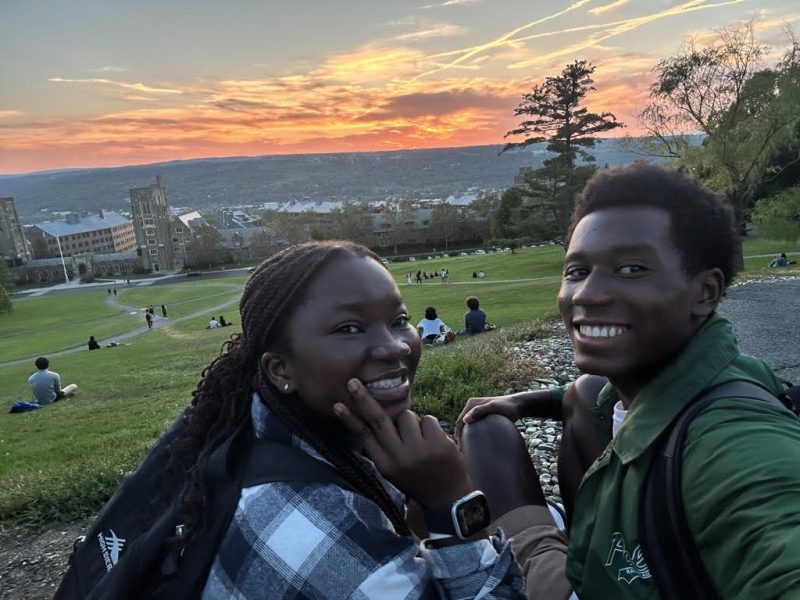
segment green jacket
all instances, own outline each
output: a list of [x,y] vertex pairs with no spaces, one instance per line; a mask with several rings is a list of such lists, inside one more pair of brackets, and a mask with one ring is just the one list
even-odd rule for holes
[[[688,430],[683,452],[682,491],[686,515],[705,566],[721,598],[755,600],[779,598],[800,598],[800,421],[787,410],[762,401],[731,398],[718,400],[696,417]],[[740,353],[728,321],[714,314],[680,353],[635,399],[615,439],[611,439],[612,413],[618,396],[610,384],[603,389],[593,410],[596,425],[610,443],[584,476],[577,496],[569,544],[567,575],[580,599],[660,598],[641,551],[638,523],[640,496],[650,462],[668,425],[691,399],[709,387],[734,379],[761,383],[778,394],[780,385],[766,363]]]

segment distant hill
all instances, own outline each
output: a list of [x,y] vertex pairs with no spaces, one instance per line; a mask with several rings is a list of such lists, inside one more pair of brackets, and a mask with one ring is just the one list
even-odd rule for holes
[[[183,206],[202,211],[224,206],[278,202],[307,197],[313,200],[333,198],[359,200],[383,199],[390,195],[412,198],[434,198],[463,193],[470,188],[503,189],[511,185],[521,166],[539,167],[546,156],[543,144],[499,155],[500,145],[376,152],[222,158],[179,161],[116,168],[76,169],[0,177],[0,197],[14,196],[20,218],[28,224],[54,211],[111,209],[129,211],[129,188],[146,186],[154,182],[156,174],[161,175],[171,207]],[[593,152],[600,166],[625,164],[638,157],[620,149],[614,139],[599,143]]]

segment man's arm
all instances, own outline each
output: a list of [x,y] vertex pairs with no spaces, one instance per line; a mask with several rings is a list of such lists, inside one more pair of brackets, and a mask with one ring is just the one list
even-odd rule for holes
[[51,372],[53,376],[54,390],[57,396],[59,392],[60,392],[62,388],[61,386],[61,382],[59,374],[54,372]]
[[473,422],[489,414],[499,414],[513,421],[523,418],[538,418],[558,420],[562,420],[563,415],[562,406],[563,397],[570,384],[562,386],[493,397],[484,397],[470,398],[462,410],[455,425],[454,436],[458,442],[464,423]]

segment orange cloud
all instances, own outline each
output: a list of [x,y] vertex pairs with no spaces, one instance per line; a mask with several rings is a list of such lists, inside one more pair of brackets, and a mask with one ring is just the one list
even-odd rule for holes
[[[503,143],[503,135],[519,123],[512,113],[523,95],[538,81],[529,73],[505,70],[501,79],[478,75],[498,66],[536,65],[540,73],[555,74],[563,68],[563,54],[595,50],[597,92],[590,94],[588,107],[595,112],[612,111],[628,128],[619,134],[637,134],[636,117],[647,102],[648,87],[653,77],[651,69],[658,59],[647,54],[620,54],[620,49],[602,45],[602,41],[676,12],[721,7],[721,1],[693,0],[644,17],[531,33],[530,28],[582,7],[590,0],[577,0],[564,9],[482,44],[452,52],[426,55],[423,51],[394,42],[373,43],[328,57],[310,69],[287,76],[133,83],[108,79],[82,79],[52,78],[52,85],[67,93],[72,86],[101,98],[114,94],[115,107],[98,116],[48,119],[12,110],[0,111],[0,171],[6,173],[66,167],[108,166],[197,157],[280,153],[325,152]],[[533,60],[526,44],[536,38],[557,36],[580,31],[593,33],[588,38],[561,51],[540,53]]]

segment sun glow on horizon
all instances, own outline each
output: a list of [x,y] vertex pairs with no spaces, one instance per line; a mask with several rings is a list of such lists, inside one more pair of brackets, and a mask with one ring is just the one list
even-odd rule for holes
[[[626,127],[613,135],[638,135],[637,116],[646,103],[653,64],[678,46],[683,36],[694,32],[651,27],[654,22],[687,23],[685,14],[705,14],[719,26],[750,15],[752,0],[661,0],[648,10],[628,0],[578,0],[547,13],[538,8],[516,25],[514,13],[488,21],[487,2],[453,0],[411,9],[397,8],[363,35],[357,44],[330,44],[327,50],[269,64],[241,56],[219,57],[232,65],[224,78],[198,68],[149,70],[127,64],[124,55],[110,54],[107,65],[77,68],[87,53],[63,48],[64,57],[55,56],[14,74],[35,79],[29,90],[18,84],[0,89],[0,173],[17,173],[64,168],[108,167],[195,158],[454,147],[504,143],[503,135],[519,123],[512,113],[523,95],[546,76],[558,74],[566,63],[585,58],[596,65],[594,92],[586,103],[594,111],[611,111]],[[773,41],[782,24],[799,20],[800,16],[774,0],[774,9],[762,10],[760,34]],[[20,39],[20,32],[0,28],[0,49]],[[653,33],[663,34],[660,47],[652,41]]]

